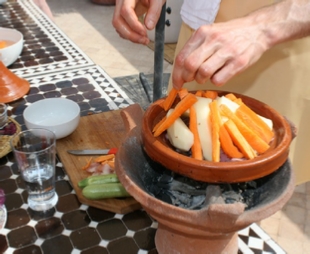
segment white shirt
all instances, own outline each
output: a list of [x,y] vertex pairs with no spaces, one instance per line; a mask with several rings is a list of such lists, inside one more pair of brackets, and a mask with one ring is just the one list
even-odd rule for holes
[[198,28],[203,25],[213,23],[218,12],[220,5],[221,0],[184,0],[183,4],[181,8],[181,15],[183,22],[184,22],[192,28],[196,30]]

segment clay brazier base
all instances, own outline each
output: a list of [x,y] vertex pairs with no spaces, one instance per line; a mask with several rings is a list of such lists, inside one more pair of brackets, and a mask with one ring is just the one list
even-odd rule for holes
[[223,234],[216,237],[214,236],[210,238],[208,237],[195,237],[177,232],[174,231],[159,223],[155,238],[155,242],[158,253],[164,254],[183,253],[208,254],[230,254],[238,252],[238,233]]

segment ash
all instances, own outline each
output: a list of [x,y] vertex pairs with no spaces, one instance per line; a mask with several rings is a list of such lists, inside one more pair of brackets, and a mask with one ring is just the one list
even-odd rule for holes
[[149,185],[148,191],[154,196],[159,199],[170,204],[187,209],[196,210],[206,206],[211,203],[222,203],[231,204],[237,202],[241,202],[245,204],[247,208],[251,207],[253,193],[257,187],[257,183],[254,181],[235,184],[210,184],[197,181],[173,173],[171,174],[164,174],[154,179],[151,185]]

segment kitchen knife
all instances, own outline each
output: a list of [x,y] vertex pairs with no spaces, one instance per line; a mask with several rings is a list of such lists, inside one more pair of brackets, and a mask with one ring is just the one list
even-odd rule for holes
[[117,148],[112,148],[110,149],[93,149],[75,150],[67,150],[68,153],[75,155],[103,155],[112,154],[116,154],[117,150]]

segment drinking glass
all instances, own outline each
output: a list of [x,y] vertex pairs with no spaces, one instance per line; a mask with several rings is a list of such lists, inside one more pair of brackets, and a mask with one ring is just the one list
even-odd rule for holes
[[30,208],[36,211],[45,211],[55,206],[58,200],[58,196],[55,190],[55,174],[56,140],[55,134],[51,131],[44,129],[30,129],[15,135],[11,140],[11,146],[19,169],[26,186],[28,194],[28,204]]

